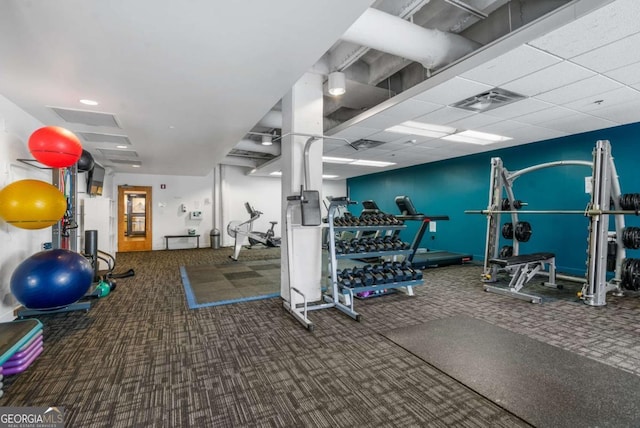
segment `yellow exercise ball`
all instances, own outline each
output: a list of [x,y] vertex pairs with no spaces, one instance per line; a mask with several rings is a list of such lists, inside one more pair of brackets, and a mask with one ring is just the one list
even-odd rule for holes
[[41,180],[25,179],[14,182],[8,185],[0,191],[0,217],[13,226],[24,229],[41,229],[51,226],[59,221],[67,209],[66,197],[54,186]]

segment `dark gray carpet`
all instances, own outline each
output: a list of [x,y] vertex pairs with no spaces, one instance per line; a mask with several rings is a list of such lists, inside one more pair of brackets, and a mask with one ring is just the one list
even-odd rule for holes
[[[385,338],[380,333],[462,313],[623,370],[640,375],[640,298],[609,298],[608,307],[594,308],[573,301],[559,300],[539,305],[484,292],[479,280],[482,268],[470,265],[425,270],[426,285],[416,288],[415,298],[400,293],[355,302],[363,321],[358,323],[331,308],[309,313],[317,329],[311,334],[282,309],[280,298],[189,310],[178,267],[226,263],[232,250],[193,249],[117,254],[117,272],[135,268],[136,277],[119,280],[116,291],[95,303],[91,311],[44,316],[44,352],[25,373],[7,378],[0,406],[66,406],[67,427],[522,427],[528,424]],[[273,259],[275,253],[254,249],[242,253],[245,260]],[[603,397],[603,407],[616,397]]]
[[[468,316],[456,316],[431,321],[424,324],[392,330],[383,335],[438,369],[537,427],[573,427],[640,426],[640,405],[636,394],[640,389],[640,377],[493,325]],[[603,405],[603,397],[616,397]]]

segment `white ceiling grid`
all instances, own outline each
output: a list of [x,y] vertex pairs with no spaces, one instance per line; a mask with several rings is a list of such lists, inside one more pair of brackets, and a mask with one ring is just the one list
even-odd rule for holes
[[[366,123],[368,128],[377,128],[380,132],[370,134],[370,138],[391,142],[377,147],[375,152],[363,151],[360,155],[399,163],[397,167],[410,165],[538,141],[640,121],[640,38],[640,8],[637,1],[618,0],[561,28],[465,72],[392,107],[394,112],[402,112],[404,117],[388,114],[386,110],[357,124]],[[401,136],[406,140],[422,138],[418,144],[392,144],[393,141],[384,128],[411,119],[433,124],[453,126],[459,130],[471,129],[507,136],[514,139],[506,142],[484,146],[455,143],[409,135]],[[483,113],[475,113],[447,106],[458,101],[494,88],[500,87],[529,97]],[[418,101],[440,107],[424,114]],[[342,136],[349,134],[349,128],[336,134]],[[398,119],[396,123],[389,122],[389,117]]]

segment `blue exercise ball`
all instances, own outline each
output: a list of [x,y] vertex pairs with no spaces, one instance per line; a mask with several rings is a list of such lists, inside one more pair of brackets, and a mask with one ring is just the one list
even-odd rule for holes
[[54,249],[37,253],[26,259],[16,267],[10,279],[10,287],[13,294],[23,306],[30,309],[45,310],[51,310],[65,307],[79,300],[89,289],[93,281],[94,271],[92,265],[85,257],[78,253],[64,249]]

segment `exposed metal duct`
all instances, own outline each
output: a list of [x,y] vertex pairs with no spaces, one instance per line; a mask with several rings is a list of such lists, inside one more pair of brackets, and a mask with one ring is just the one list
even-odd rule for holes
[[370,7],[342,36],[341,40],[361,45],[387,53],[421,63],[426,69],[436,69],[452,62],[477,49],[481,45],[456,34],[421,27],[398,17]]
[[[270,154],[274,156],[280,156],[280,144],[275,144],[268,146],[263,145],[259,142],[249,139],[242,139],[234,148],[234,149],[247,151],[251,152],[262,153]],[[273,127],[281,127],[281,122],[279,125]]]
[[[257,126],[260,126],[268,128],[281,129],[283,119],[282,112],[277,110],[271,110],[258,122]],[[343,122],[325,117],[323,120],[323,125],[325,130],[330,129],[338,125]],[[262,151],[265,153],[270,153],[278,155],[280,154],[280,150],[278,148],[277,153],[270,151]],[[239,144],[236,148],[244,150],[252,150],[248,147],[240,147]],[[247,141],[252,142],[257,145],[253,140],[240,140],[243,141]]]

